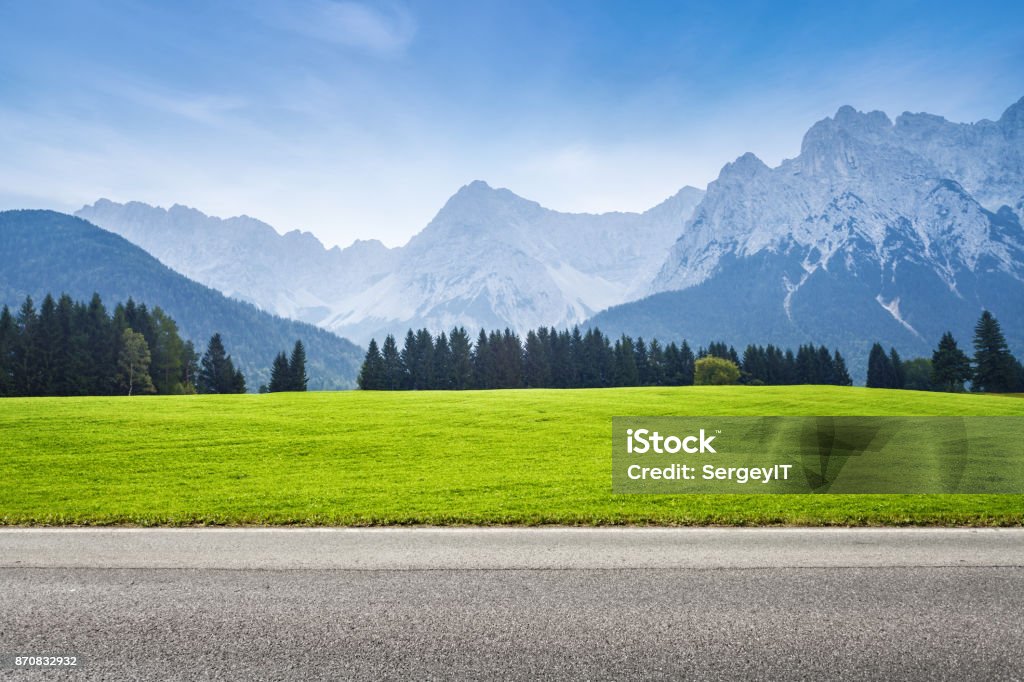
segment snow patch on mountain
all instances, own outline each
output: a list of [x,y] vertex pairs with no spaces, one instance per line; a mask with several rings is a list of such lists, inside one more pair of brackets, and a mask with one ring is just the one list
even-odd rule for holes
[[919,338],[923,338],[917,330],[903,318],[900,312],[899,305],[900,300],[898,296],[887,303],[880,293],[875,299],[883,309],[891,315],[899,324]]

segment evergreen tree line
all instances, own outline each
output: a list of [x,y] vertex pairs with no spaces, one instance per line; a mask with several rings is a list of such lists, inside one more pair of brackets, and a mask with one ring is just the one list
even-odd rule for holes
[[0,312],[0,396],[61,396],[206,393],[245,392],[244,378],[225,351],[219,334],[215,334],[201,359],[190,342],[181,339],[176,323],[158,307],[149,310],[145,304],[137,304],[131,299],[108,312],[99,295],[95,293],[88,303],[74,301],[65,294],[56,299],[48,293],[38,309],[28,296],[14,316],[6,305]]
[[434,337],[427,329],[409,330],[400,349],[394,336],[388,335],[380,347],[374,338],[369,345],[357,383],[364,390],[446,390],[512,388],[582,388],[624,386],[662,386],[693,385],[697,360],[713,356],[735,364],[737,381],[750,384],[786,384],[827,383],[846,385],[852,384],[843,356],[824,347],[801,346],[796,353],[773,346],[748,345],[741,359],[734,348],[720,342],[694,352],[686,341],[663,346],[659,341],[623,336],[613,342],[598,329],[559,330],[543,327],[528,332],[523,340],[510,330],[486,332],[482,329],[473,344],[464,328],[458,327]]
[[274,359],[271,370],[271,379],[269,385],[260,387],[260,393],[272,392],[307,391],[308,378],[306,374],[306,358],[305,349],[301,340],[297,340],[293,348],[290,358],[282,351]]
[[951,332],[946,332],[941,338],[931,357],[903,361],[893,347],[887,355],[881,344],[875,342],[869,354],[867,387],[963,392],[968,381],[972,391],[1001,393],[1012,392],[1024,392],[1024,366],[1012,355],[996,318],[986,309],[976,325],[973,343],[974,355],[970,358],[959,346]]

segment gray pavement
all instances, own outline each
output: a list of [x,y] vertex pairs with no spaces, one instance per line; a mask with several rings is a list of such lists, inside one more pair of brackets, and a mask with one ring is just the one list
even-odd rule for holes
[[168,679],[1024,679],[1024,530],[856,529],[98,529],[0,529],[0,653],[79,654],[85,661],[80,670],[43,673],[0,668],[0,678]]
[[428,569],[481,569],[742,568],[947,566],[1024,567],[1024,529],[854,528],[850,529],[800,528],[270,528],[138,529],[124,528],[25,528],[0,530],[0,567],[127,568],[399,570]]

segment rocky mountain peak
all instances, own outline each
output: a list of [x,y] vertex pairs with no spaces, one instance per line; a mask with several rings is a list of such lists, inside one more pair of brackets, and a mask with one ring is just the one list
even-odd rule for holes
[[866,113],[858,111],[851,106],[846,105],[839,108],[834,117],[824,119],[814,124],[804,136],[801,147],[801,156],[814,161],[836,156],[853,146],[864,143],[877,145],[887,142],[891,136],[893,124],[886,114],[880,111],[874,111]]
[[1024,134],[1024,96],[1021,99],[1007,108],[999,119],[999,123],[1007,132],[1011,132],[1018,135]]
[[689,186],[684,186],[681,190],[661,203],[645,212],[644,215],[666,220],[676,220],[681,228],[683,223],[693,214],[694,208],[698,205],[705,195],[704,190]]
[[749,179],[770,169],[761,159],[751,152],[746,152],[734,161],[725,165],[721,171],[718,180],[744,180]]
[[832,120],[838,129],[854,132],[886,133],[894,125],[883,111],[860,112],[850,105],[844,105],[838,109]]
[[423,232],[413,238],[410,243],[422,243],[422,237],[440,230],[457,229],[461,231],[470,228],[475,232],[486,231],[492,228],[506,226],[510,223],[533,217],[545,211],[539,204],[525,199],[505,188],[494,188],[483,181],[477,180],[462,187],[450,198]]

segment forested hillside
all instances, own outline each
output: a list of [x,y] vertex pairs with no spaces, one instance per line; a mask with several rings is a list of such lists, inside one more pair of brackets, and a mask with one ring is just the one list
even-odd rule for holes
[[0,252],[4,261],[0,270],[0,303],[16,309],[28,295],[41,302],[46,293],[66,293],[76,300],[88,300],[98,292],[104,301],[125,301],[131,298],[162,309],[176,321],[183,337],[202,349],[213,334],[219,332],[246,378],[251,391],[269,382],[271,364],[281,350],[291,348],[297,339],[302,339],[307,353],[310,390],[353,388],[363,351],[352,343],[318,327],[273,316],[249,304],[230,299],[167,268],[149,254],[120,237],[75,217],[51,211],[0,211]]

